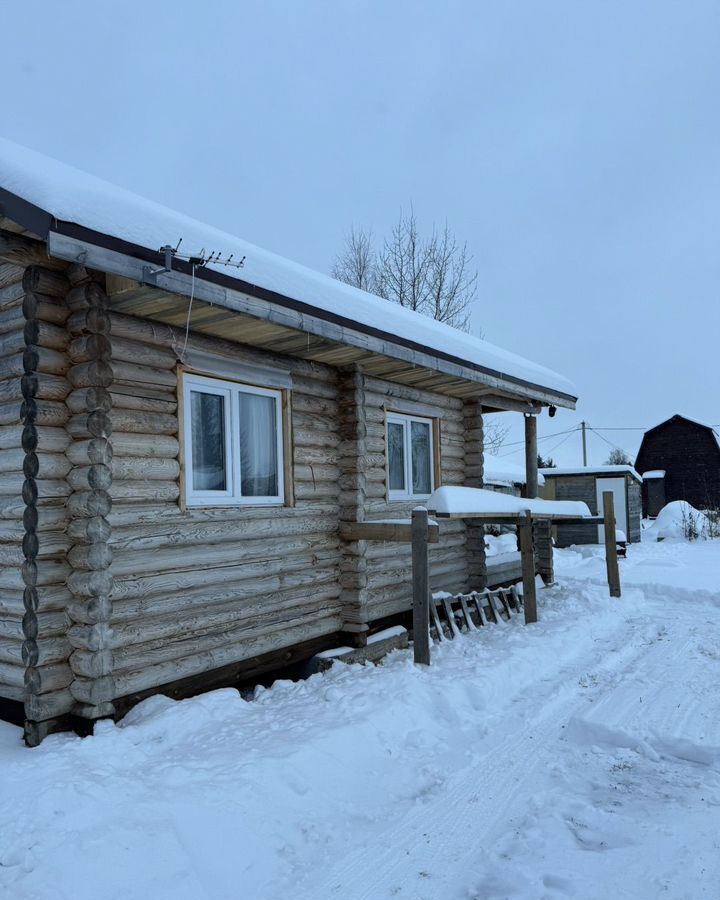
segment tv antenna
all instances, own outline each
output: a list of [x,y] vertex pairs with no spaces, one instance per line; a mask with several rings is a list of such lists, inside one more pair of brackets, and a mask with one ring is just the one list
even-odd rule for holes
[[193,277],[196,269],[211,266],[223,266],[228,268],[241,269],[244,265],[246,257],[236,258],[232,252],[228,255],[216,250],[207,251],[203,248],[196,252],[186,252],[179,250],[183,240],[181,236],[175,246],[167,244],[160,247],[158,252],[164,255],[164,265],[159,267],[143,266],[143,282],[154,286],[158,285],[157,276],[173,272],[173,259],[180,259],[189,263],[192,267]]

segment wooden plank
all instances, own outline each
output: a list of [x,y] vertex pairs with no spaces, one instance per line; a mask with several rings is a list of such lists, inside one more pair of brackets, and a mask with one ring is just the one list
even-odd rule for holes
[[[352,541],[362,540],[391,542],[412,543],[413,538],[412,524],[388,523],[367,521],[363,522],[347,523],[342,526],[341,533],[344,539]],[[427,525],[427,537],[428,543],[439,543],[439,526],[433,522]]]
[[540,404],[531,402],[525,402],[505,395],[484,393],[481,399],[482,405],[484,409],[495,411],[500,410],[518,412],[522,413],[533,418],[540,412],[541,408]]
[[606,556],[606,565],[610,597],[621,597],[621,591],[617,553],[616,530],[616,525],[614,509],[614,496],[612,491],[605,491],[603,495],[604,529]]
[[535,568],[532,533],[532,521],[529,514],[519,521],[518,530],[520,543],[523,589],[523,599],[525,615],[525,624],[537,623],[537,613],[535,579]]
[[[498,513],[474,513],[470,512],[446,513],[429,510],[430,514],[435,518],[446,520],[477,520],[489,524],[517,524],[523,514],[518,512]],[[581,517],[574,515],[553,514],[543,513],[539,515],[530,514],[533,521],[543,521],[594,524],[600,524],[603,520],[603,516],[593,516]]]
[[39,265],[54,269],[67,269],[67,263],[61,260],[48,257],[47,245],[43,242],[33,240],[13,232],[0,232],[0,259],[22,266]]
[[413,636],[414,660],[416,664],[430,665],[429,622],[430,590],[428,548],[428,511],[422,507],[412,510],[412,576],[413,598]]

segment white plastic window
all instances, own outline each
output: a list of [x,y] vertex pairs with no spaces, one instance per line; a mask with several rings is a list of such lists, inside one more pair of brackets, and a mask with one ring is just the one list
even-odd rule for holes
[[253,505],[282,504],[284,499],[283,469],[282,392],[206,377],[187,375],[183,379],[184,401],[184,440],[186,499],[188,505],[198,506],[219,505]]
[[387,415],[387,447],[388,493],[389,501],[401,501],[427,498],[433,492],[433,421],[429,419],[393,413]]

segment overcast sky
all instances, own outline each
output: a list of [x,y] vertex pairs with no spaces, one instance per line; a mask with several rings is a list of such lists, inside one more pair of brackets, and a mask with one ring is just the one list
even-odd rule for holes
[[[3,135],[325,272],[352,223],[382,235],[411,203],[423,228],[446,221],[473,254],[479,277],[473,324],[490,340],[559,371],[576,382],[580,396],[578,411],[540,419],[541,450],[562,464],[581,463],[580,434],[560,434],[584,419],[597,428],[648,427],[677,412],[720,426],[720,5],[716,2],[480,2],[476,0],[287,2],[69,1],[51,4],[3,3]],[[643,432],[624,430],[601,435],[634,454]],[[590,463],[602,463],[611,448],[594,433],[589,439]],[[507,415],[516,441],[522,436],[520,415]]]

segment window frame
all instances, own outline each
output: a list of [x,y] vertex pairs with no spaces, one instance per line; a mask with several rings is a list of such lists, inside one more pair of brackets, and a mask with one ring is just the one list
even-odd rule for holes
[[[237,381],[187,372],[182,374],[183,423],[182,434],[183,438],[182,455],[184,470],[184,504],[188,507],[283,506],[286,502],[286,409],[285,390],[268,388]],[[277,494],[268,496],[249,496],[241,494],[242,478],[242,465],[239,428],[240,418],[240,397],[244,394],[274,398],[275,404],[275,429],[277,472]],[[224,421],[224,432],[226,471],[226,491],[197,490],[193,487],[192,414],[191,394],[193,390],[224,397],[226,402]]]
[[[410,502],[426,500],[430,497],[435,488],[436,477],[435,464],[435,441],[437,421],[429,417],[386,410],[386,448],[387,496],[388,502]],[[429,471],[430,479],[430,493],[414,493],[412,489],[412,422],[417,422],[428,426]],[[389,429],[390,424],[400,424],[403,428],[404,475],[406,486],[404,490],[390,488]]]

